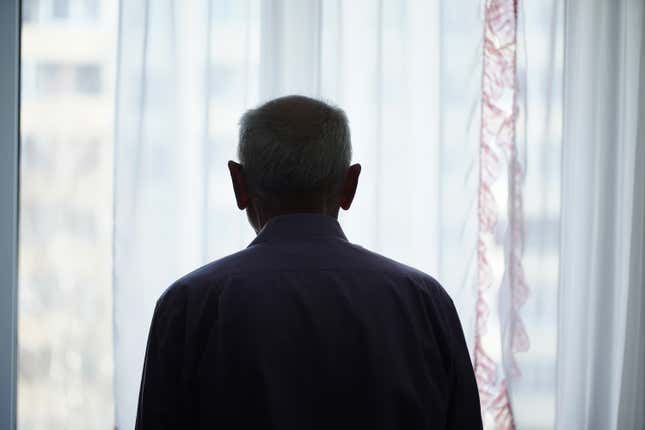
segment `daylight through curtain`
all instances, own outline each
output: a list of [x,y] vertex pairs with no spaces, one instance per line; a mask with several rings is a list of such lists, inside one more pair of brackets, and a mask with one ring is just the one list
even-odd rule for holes
[[[457,305],[478,377],[487,363],[495,363],[495,373],[479,379],[486,421],[512,427],[552,428],[555,408],[556,300],[558,278],[559,158],[561,143],[560,105],[562,10],[556,0],[527,4],[510,0],[399,1],[197,0],[122,0],[120,9],[115,156],[114,320],[116,424],[120,429],[133,427],[147,331],[156,299],[177,278],[200,265],[246,246],[254,235],[234,201],[225,162],[236,157],[237,122],[243,111],[273,97],[294,93],[320,97],[345,109],[351,124],[354,162],[360,162],[364,168],[353,208],[339,218],[349,240],[432,274],[444,285]],[[531,348],[526,352],[524,333],[531,334]],[[524,285],[532,291],[525,304]]]

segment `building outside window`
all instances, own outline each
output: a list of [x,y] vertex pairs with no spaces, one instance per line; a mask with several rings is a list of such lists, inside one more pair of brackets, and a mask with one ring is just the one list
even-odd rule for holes
[[22,60],[20,218],[18,372],[17,412],[19,429],[104,429],[113,427],[111,260],[113,114],[117,0],[24,0],[22,4]]

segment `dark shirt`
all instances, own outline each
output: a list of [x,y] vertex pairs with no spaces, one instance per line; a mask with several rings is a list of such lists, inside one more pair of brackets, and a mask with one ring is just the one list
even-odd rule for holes
[[157,303],[150,329],[141,384],[136,428],[141,429],[326,429],[482,429],[477,386],[458,316],[450,297],[435,279],[424,273],[348,242],[335,218],[317,214],[295,214],[273,218],[246,249],[209,264],[179,279],[162,294]]

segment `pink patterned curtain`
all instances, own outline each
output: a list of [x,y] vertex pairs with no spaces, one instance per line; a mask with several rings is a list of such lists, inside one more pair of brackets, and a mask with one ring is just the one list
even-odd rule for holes
[[[477,290],[474,365],[480,392],[482,415],[491,414],[498,428],[513,429],[515,425],[509,387],[512,379],[521,375],[513,353],[528,350],[529,340],[519,312],[529,293],[522,266],[523,236],[522,189],[524,177],[524,171],[518,148],[517,122],[519,117],[517,68],[518,48],[518,0],[487,0],[485,4],[481,93],[481,124],[479,141],[478,234],[477,243]],[[495,348],[486,339],[490,310],[489,299],[491,290],[498,290],[497,305],[500,323],[501,363],[492,356],[488,349]],[[505,235],[503,254],[503,270],[500,277],[493,269],[491,260],[494,256],[495,237],[500,234]],[[506,199],[506,214],[501,214],[498,201],[501,197]]]

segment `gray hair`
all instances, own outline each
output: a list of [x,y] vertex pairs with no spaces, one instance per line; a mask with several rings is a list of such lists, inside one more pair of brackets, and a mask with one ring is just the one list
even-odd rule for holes
[[350,132],[347,118],[343,110],[321,101],[301,96],[288,96],[272,100],[254,109],[247,111],[240,120],[238,155],[249,188],[258,195],[275,195],[294,192],[328,193],[341,184],[351,160],[351,145]]

